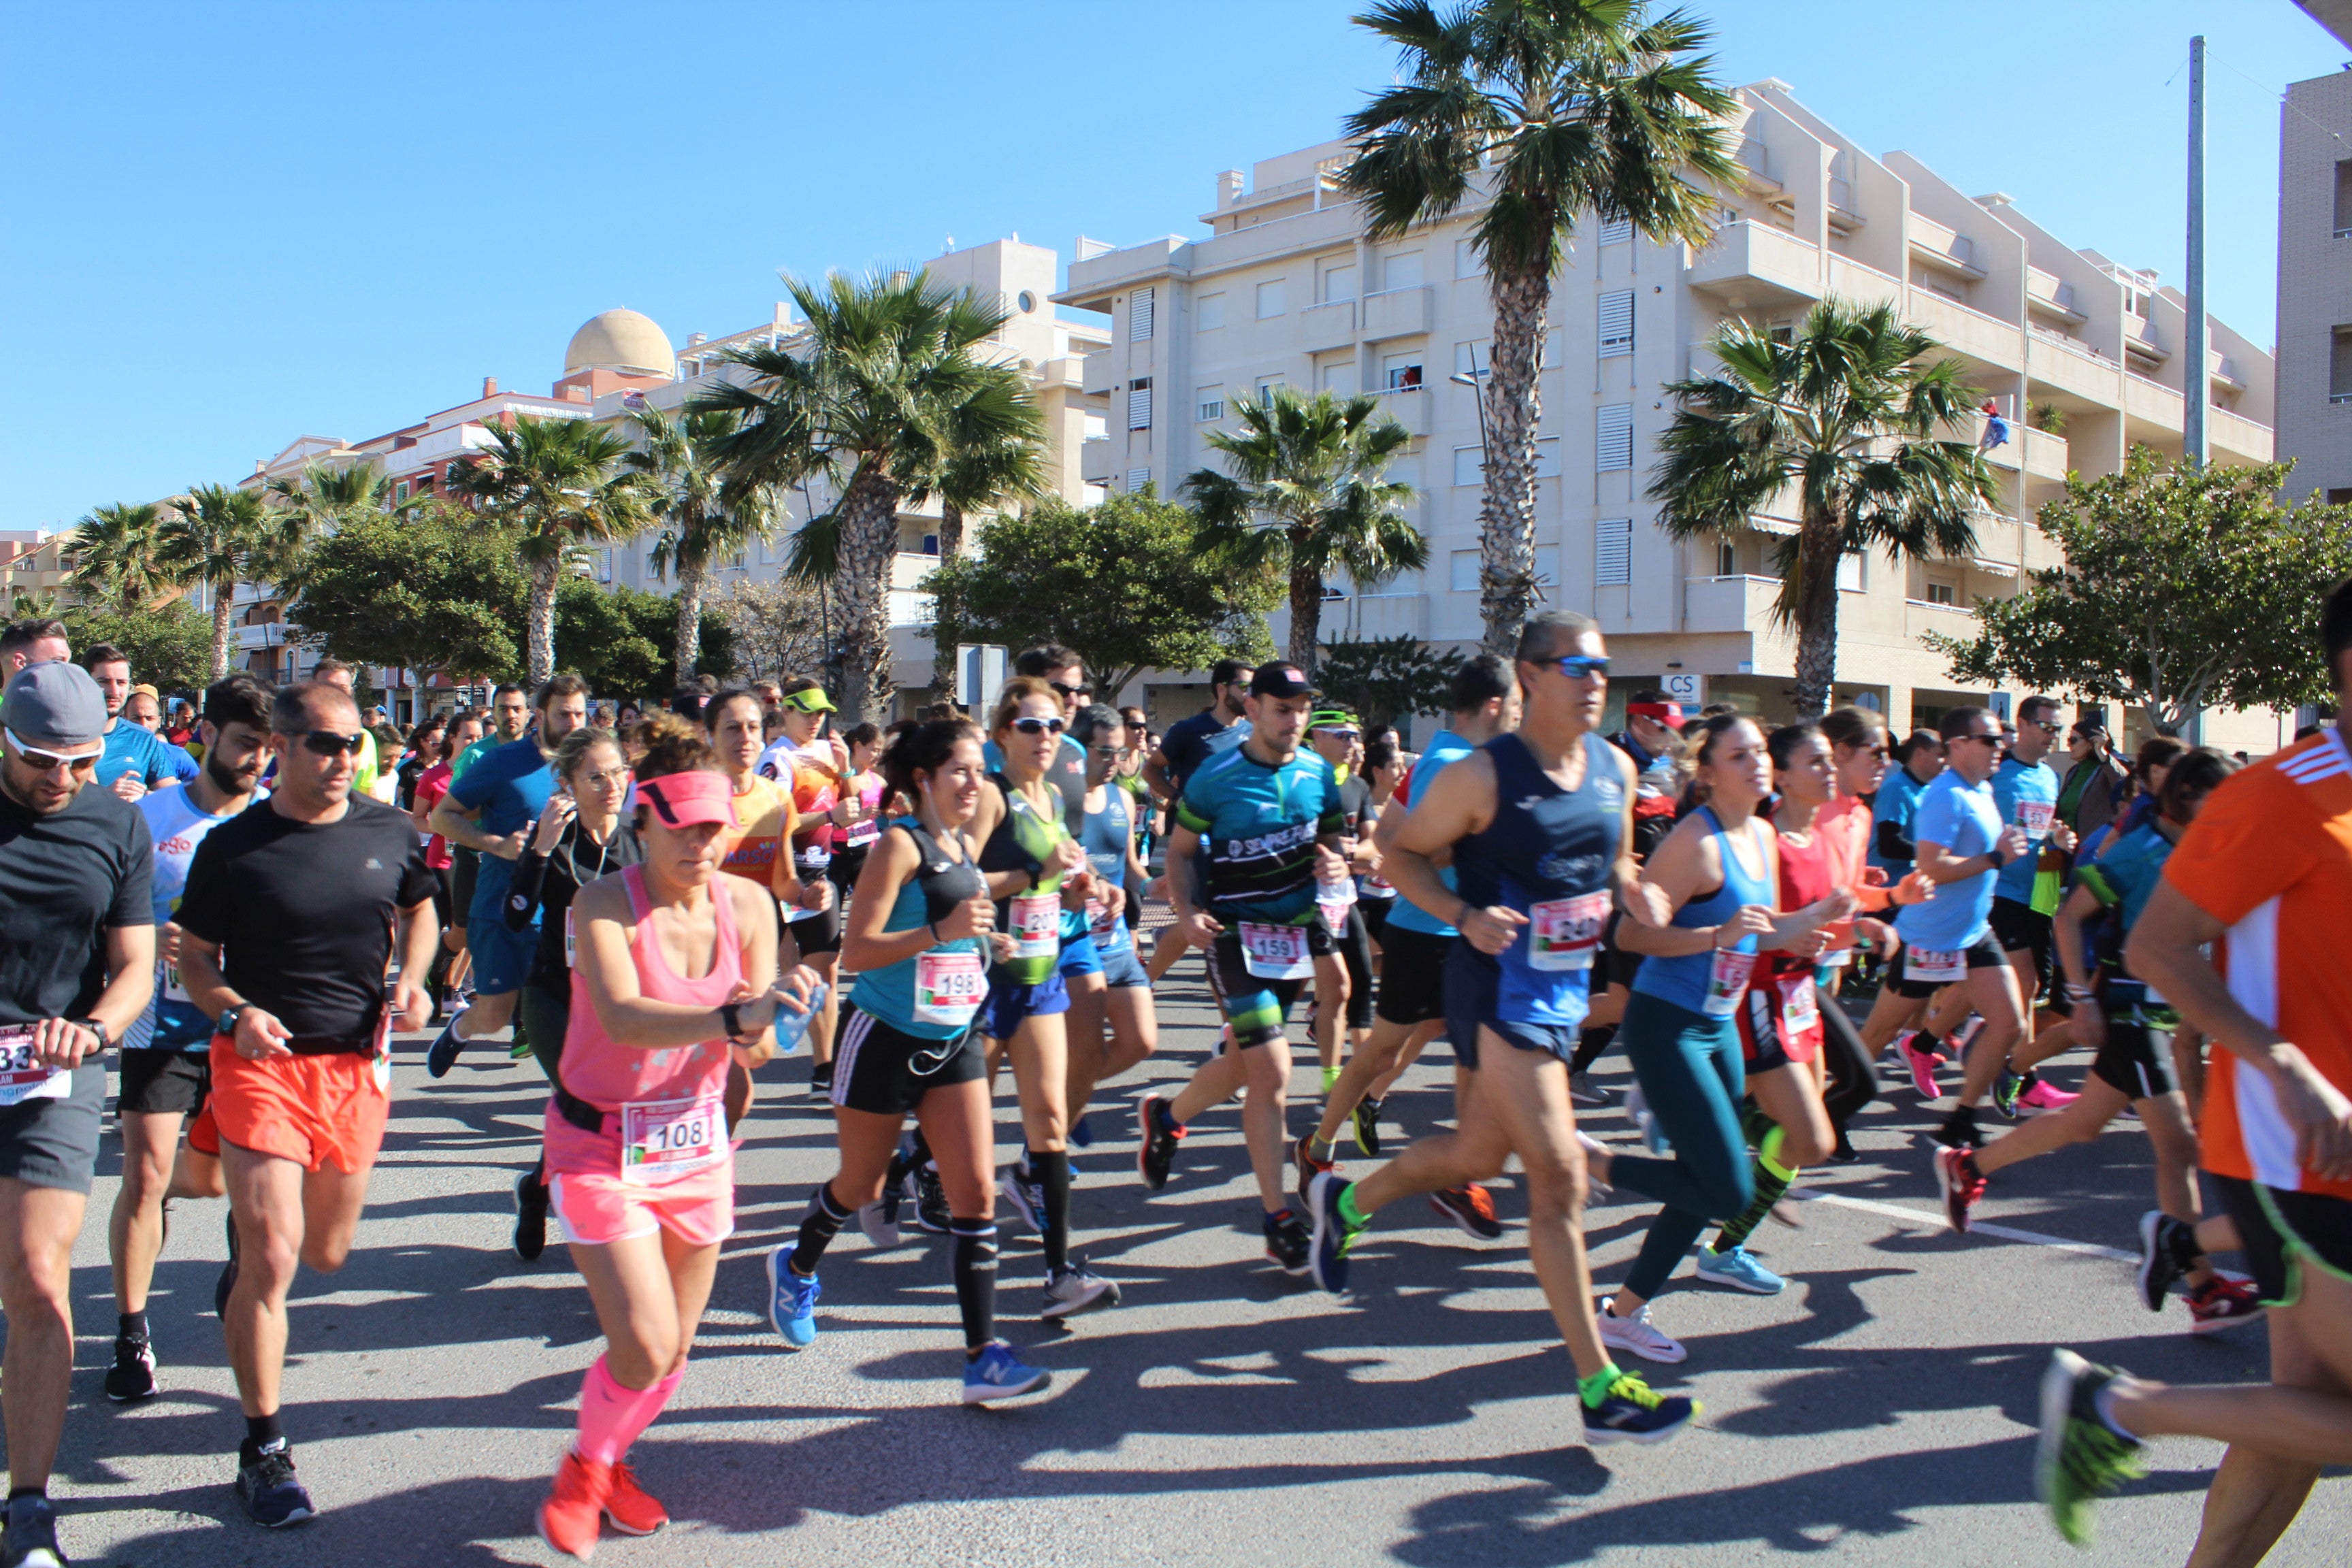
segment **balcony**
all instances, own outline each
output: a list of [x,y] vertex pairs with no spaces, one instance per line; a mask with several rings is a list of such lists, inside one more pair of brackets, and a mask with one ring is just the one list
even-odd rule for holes
[[2030,310],[2052,317],[2071,326],[2079,325],[2087,321],[2087,315],[2076,307],[2072,285],[2040,268],[2029,268],[2027,279],[2027,303]]
[[1414,437],[1423,437],[1430,434],[1433,421],[1433,396],[1425,389],[1381,391],[1381,412],[1397,420]]
[[1085,355],[1083,360],[1082,392],[1087,395],[1108,395],[1117,375],[1112,366],[1112,353],[1107,350]]
[[1321,608],[1320,635],[1323,641],[1360,641],[1409,635],[1424,640],[1428,636],[1430,597],[1423,592],[1367,594],[1349,598],[1325,600]]
[[1977,634],[1975,612],[1970,605],[1939,604],[1919,599],[1907,599],[1905,605],[1906,639],[1915,645],[1929,631],[1964,639]]
[[1308,353],[1354,346],[1355,341],[1356,302],[1351,300],[1331,302],[1308,308],[1300,314],[1302,346]]
[[1366,342],[1378,342],[1396,338],[1427,333],[1431,329],[1433,289],[1428,286],[1416,286],[1370,294],[1362,299],[1363,317],[1361,335]]
[[1908,215],[1907,240],[1909,251],[1915,259],[1930,268],[1972,280],[1985,279],[1986,271],[1975,262],[1969,238],[1915,210]]
[[2169,357],[2169,352],[2158,339],[2151,323],[2144,319],[2126,313],[2124,319],[2124,340],[2126,350],[2161,364]]
[[1748,575],[1718,577],[1690,577],[1685,579],[1685,631],[1691,633],[1759,633],[1769,627],[1774,605],[1782,586],[1778,578]]
[[2020,334],[2014,326],[1933,290],[1916,287],[1909,290],[1906,313],[1909,323],[1927,332],[1945,350],[1969,357],[1988,365],[2007,370],[2016,370],[2020,355]]
[[1735,310],[1807,305],[1822,298],[1821,253],[1811,244],[1765,224],[1746,220],[1721,227],[1712,244],[1696,258],[1688,275],[1691,287],[1717,297]]
[[1080,476],[1086,484],[1107,485],[1116,469],[1109,438],[1106,437],[1087,438],[1081,445]]
[[2012,424],[2012,431],[2021,450],[2023,470],[2033,477],[2062,480],[2071,467],[2068,439],[2029,426],[2021,426]]

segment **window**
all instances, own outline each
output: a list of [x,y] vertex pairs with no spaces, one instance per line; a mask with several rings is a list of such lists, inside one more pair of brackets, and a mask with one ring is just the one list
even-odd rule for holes
[[1539,438],[1536,444],[1534,468],[1535,477],[1538,479],[1558,478],[1560,472],[1559,459],[1560,441],[1558,437]]
[[1957,589],[1954,584],[1931,581],[1926,584],[1927,602],[1933,605],[1957,605]]
[[2330,403],[2352,402],[2352,325],[2338,325],[2333,329],[2330,386]]
[[1422,286],[1424,280],[1423,253],[1416,250],[1391,255],[1387,258],[1382,267],[1382,288],[1391,290]]
[[940,537],[937,533],[930,533],[921,536],[919,553],[935,556],[940,554]]
[[2329,488],[2326,493],[2326,503],[2331,505],[2352,504],[2352,488]]
[[1634,342],[1633,295],[1630,289],[1603,293],[1598,297],[1598,329],[1599,356],[1604,358],[1627,356],[1633,353]]
[[1357,268],[1350,262],[1342,264],[1329,264],[1320,268],[1320,302],[1332,303],[1355,300],[1357,292]]
[[1629,585],[1631,577],[1631,542],[1632,522],[1631,519],[1602,519],[1596,523],[1594,580],[1599,586]]
[[1453,551],[1450,555],[1450,586],[1453,592],[1477,592],[1480,588],[1480,574],[1481,553],[1478,550]]
[[414,494],[419,498],[431,496],[435,493],[436,481],[435,475],[427,474],[418,478],[415,482]]
[[1630,218],[1603,219],[1599,227],[1598,243],[1602,246],[1630,242],[1633,237],[1633,227]]
[[1717,572],[1717,577],[1729,577],[1741,575],[1738,543],[1729,540],[1725,540],[1718,543]]
[[1147,341],[1152,338],[1155,310],[1155,289],[1146,288],[1136,289],[1130,296],[1129,301],[1129,334],[1130,342]]
[[1597,413],[1596,471],[1628,471],[1633,465],[1633,410],[1631,404],[1601,406]]
[[1033,291],[1022,290],[1017,294],[1016,302],[1022,313],[1034,313],[1036,308],[1037,300]]
[[1858,593],[1866,591],[1866,557],[1864,552],[1851,552],[1842,555],[1837,571],[1837,585],[1841,590]]
[[1408,457],[1391,461],[1385,471],[1385,477],[1389,481],[1408,486],[1418,491],[1422,483],[1422,473],[1419,458]]
[[2352,237],[2352,159],[2337,161],[2335,166],[2334,223],[2333,231],[2336,237]]
[[1418,352],[1384,356],[1382,363],[1383,389],[1392,393],[1419,391],[1423,384],[1422,354]]
[[1108,426],[1106,417],[1100,415],[1089,413],[1085,416],[1084,440],[1107,439]]
[[1474,241],[1465,237],[1455,240],[1454,249],[1454,276],[1458,279],[1470,279],[1483,276],[1484,270],[1476,253]]
[[1256,389],[1258,402],[1262,406],[1271,402],[1275,392],[1286,384],[1277,376],[1259,379]]
[[1129,493],[1139,493],[1150,484],[1150,470],[1147,466],[1129,469],[1126,478],[1126,488]]
[[1196,331],[1203,331],[1222,329],[1224,323],[1225,297],[1223,292],[1199,296],[1195,302]]
[[1532,552],[1533,574],[1538,587],[1557,588],[1559,579],[1559,547],[1556,545],[1536,545]]
[[1151,425],[1151,381],[1146,376],[1130,382],[1128,395],[1128,429],[1132,430],[1148,430]]
[[1454,373],[1458,374],[1477,374],[1482,378],[1491,367],[1491,341],[1457,343],[1454,347]]
[[1208,422],[1221,419],[1224,414],[1223,396],[1222,384],[1200,388],[1197,394],[1196,421]]
[[396,502],[404,502],[410,499],[411,486],[407,481],[402,481],[394,487],[394,498]]
[[1318,367],[1320,389],[1342,398],[1353,397],[1359,390],[1359,367],[1352,355]]
[[1453,483],[1457,487],[1477,485],[1483,481],[1483,447],[1468,447],[1454,448]]
[[1257,319],[1263,320],[1281,316],[1286,312],[1286,279],[1277,279],[1257,285],[1255,292],[1255,311]]

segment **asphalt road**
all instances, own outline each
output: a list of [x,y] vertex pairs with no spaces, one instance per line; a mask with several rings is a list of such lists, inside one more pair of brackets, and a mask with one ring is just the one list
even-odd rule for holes
[[[741,1160],[738,1225],[683,1391],[633,1458],[677,1522],[651,1540],[605,1539],[599,1562],[676,1564],[1406,1563],[1413,1568],[1829,1559],[1843,1563],[2168,1563],[2185,1559],[2217,1447],[2178,1440],[2154,1448],[2152,1474],[2104,1509],[2093,1551],[2065,1549],[2031,1496],[2036,1384],[2053,1342],[2175,1381],[2257,1381],[2266,1362],[2262,1328],[2193,1339],[2181,1306],[2148,1315],[2117,1259],[2151,1194],[2146,1142],[2132,1125],[2013,1173],[1980,1214],[2044,1243],[1941,1231],[1917,1105],[1906,1090],[1880,1100],[1857,1125],[1861,1163],[1808,1177],[1801,1229],[1768,1225],[1754,1245],[1791,1287],[1767,1300],[1696,1284],[1685,1268],[1655,1312],[1692,1353],[1653,1379],[1706,1401],[1696,1427],[1664,1448],[1587,1450],[1579,1441],[1572,1378],[1528,1271],[1514,1180],[1496,1191],[1510,1234],[1482,1247],[1414,1205],[1391,1209],[1358,1250],[1355,1294],[1332,1299],[1265,1262],[1234,1111],[1203,1117],[1167,1191],[1148,1195],[1134,1176],[1130,1100],[1142,1079],[1180,1079],[1207,1046],[1213,1016],[1192,959],[1162,992],[1163,1052],[1094,1116],[1106,1139],[1077,1156],[1079,1249],[1124,1288],[1129,1305],[1054,1331],[1034,1318],[1042,1271],[1034,1242],[1008,1224],[1001,1305],[1004,1332],[1057,1376],[1048,1398],[983,1413],[955,1405],[959,1338],[943,1246],[921,1237],[878,1254],[851,1227],[827,1258],[818,1343],[787,1354],[764,1321],[762,1259],[831,1169],[830,1121],[803,1098],[804,1063],[772,1068]],[[151,1309],[165,1392],[135,1408],[102,1397],[113,1321],[103,1237],[121,1148],[110,1132],[75,1270],[81,1342],[57,1495],[76,1561],[148,1565],[551,1563],[530,1515],[568,1439],[582,1372],[599,1346],[586,1296],[557,1245],[533,1268],[509,1251],[511,1182],[532,1161],[544,1091],[535,1068],[478,1047],[445,1082],[429,1083],[413,1041],[403,1047],[391,1132],[354,1256],[338,1277],[303,1277],[293,1302],[287,1426],[321,1517],[276,1535],[246,1521],[230,1488],[241,1426],[210,1298],[225,1254],[220,1203],[179,1204]],[[2326,1479],[2273,1563],[2342,1564],[2352,1534],[2352,1482]],[[1390,1137],[1430,1131],[1450,1110],[1443,1047],[1391,1101]],[[1604,1195],[1591,1219],[1601,1279],[1621,1277],[1651,1210]],[[1606,1140],[1632,1137],[1614,1109],[1587,1121]],[[999,1120],[1007,1159],[1019,1133],[1007,1097]],[[1600,1077],[1622,1089],[1622,1058],[1612,1052]]]

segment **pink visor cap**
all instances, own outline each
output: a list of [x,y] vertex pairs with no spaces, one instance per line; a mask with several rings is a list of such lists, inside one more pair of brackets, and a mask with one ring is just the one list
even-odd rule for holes
[[667,827],[677,828],[706,824],[739,826],[733,805],[733,790],[727,776],[709,770],[696,770],[637,782],[635,794],[640,804],[647,805]]

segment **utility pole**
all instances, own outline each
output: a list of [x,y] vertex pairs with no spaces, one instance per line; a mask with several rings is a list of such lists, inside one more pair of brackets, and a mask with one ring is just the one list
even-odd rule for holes
[[2186,256],[2188,322],[2183,347],[2184,460],[2190,467],[2202,468],[2209,460],[2208,406],[2210,399],[2209,334],[2206,298],[2205,223],[2205,37],[2200,35],[2190,39]]

